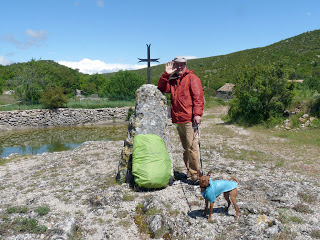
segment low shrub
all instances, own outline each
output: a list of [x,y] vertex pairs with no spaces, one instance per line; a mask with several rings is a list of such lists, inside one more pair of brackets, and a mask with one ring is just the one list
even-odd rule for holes
[[34,211],[40,215],[41,216],[48,214],[50,212],[50,208],[46,206],[42,207],[39,207],[34,210]]
[[258,124],[262,122],[265,122],[272,117],[277,118],[282,117],[284,110],[290,105],[294,95],[293,93],[294,85],[288,82],[288,71],[283,61],[277,61],[279,62],[270,64],[251,66],[247,65],[241,70],[237,76],[233,94],[234,98],[230,103],[230,108],[228,114],[231,119],[241,124],[248,125]]
[[59,87],[54,87],[56,88],[50,88],[47,90],[42,92],[41,95],[40,102],[43,103],[45,108],[52,109],[56,109],[64,106],[68,101],[66,96],[64,93],[63,89]]

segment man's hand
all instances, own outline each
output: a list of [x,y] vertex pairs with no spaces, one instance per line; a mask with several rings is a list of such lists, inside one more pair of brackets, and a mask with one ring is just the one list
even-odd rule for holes
[[201,122],[201,116],[194,116],[193,122],[194,121],[198,126]]
[[173,67],[173,63],[174,65],[173,61],[168,62],[165,66],[165,69],[166,73],[171,75],[173,73],[178,69],[174,68]]

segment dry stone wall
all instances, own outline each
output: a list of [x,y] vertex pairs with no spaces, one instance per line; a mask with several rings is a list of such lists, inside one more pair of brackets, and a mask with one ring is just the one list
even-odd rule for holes
[[41,109],[21,111],[4,111],[0,112],[0,130],[8,130],[26,128],[38,128],[47,127],[66,126],[81,125],[95,123],[103,123],[122,122],[126,120],[129,111],[129,107],[124,107],[122,108],[111,108],[89,109],[80,109],[60,108],[56,110]]

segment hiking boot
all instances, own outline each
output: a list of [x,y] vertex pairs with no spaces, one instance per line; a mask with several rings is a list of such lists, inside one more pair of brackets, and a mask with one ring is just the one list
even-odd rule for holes
[[196,176],[192,176],[188,178],[188,181],[191,183],[189,184],[195,185],[199,185],[199,178]]
[[169,180],[169,186],[172,186],[175,180],[173,176],[171,176],[171,178]]
[[189,180],[189,183],[192,185],[199,185],[199,179],[195,179],[193,180]]
[[178,171],[174,171],[174,180],[186,180],[187,179],[187,175],[183,173]]

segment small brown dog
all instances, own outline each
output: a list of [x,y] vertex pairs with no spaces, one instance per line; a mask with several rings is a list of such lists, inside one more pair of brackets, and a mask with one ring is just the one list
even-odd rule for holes
[[205,199],[205,207],[204,216],[207,216],[208,204],[210,201],[210,208],[208,220],[209,222],[211,219],[212,212],[213,210],[213,206],[214,202],[218,196],[222,193],[224,193],[224,197],[227,201],[228,205],[226,209],[228,211],[229,208],[232,200],[236,213],[235,220],[237,220],[239,216],[239,208],[237,204],[236,197],[238,193],[238,191],[236,187],[238,185],[238,181],[233,178],[229,180],[233,180],[235,181],[220,180],[212,181],[210,178],[210,174],[212,173],[211,169],[206,176],[203,176],[201,172],[198,169],[199,182],[201,193]]

